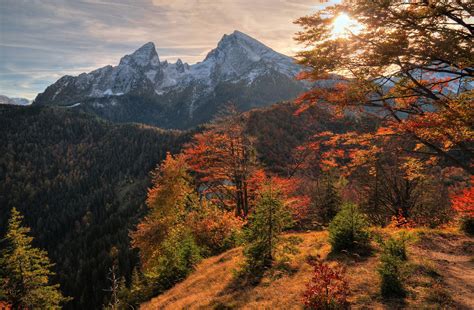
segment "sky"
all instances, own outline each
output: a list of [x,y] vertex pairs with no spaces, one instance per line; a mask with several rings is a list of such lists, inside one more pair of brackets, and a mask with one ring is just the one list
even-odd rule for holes
[[292,56],[299,47],[292,38],[299,27],[292,22],[299,17],[310,14],[323,7],[320,0],[60,0],[0,0],[0,94],[12,97],[21,97],[32,99],[48,86],[64,75],[76,75],[107,65],[117,65],[121,57],[134,51],[147,42],[154,42],[161,60],[175,61],[179,58],[191,64],[203,60],[206,54],[215,47],[223,35],[239,30],[259,40],[277,51]]

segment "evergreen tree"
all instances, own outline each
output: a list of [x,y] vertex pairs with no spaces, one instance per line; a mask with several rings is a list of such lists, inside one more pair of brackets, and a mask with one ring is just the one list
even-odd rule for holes
[[335,182],[330,176],[326,176],[326,186],[321,207],[321,215],[324,222],[327,223],[331,221],[337,213],[342,201],[338,191],[336,187]]
[[139,303],[143,301],[144,301],[148,295],[147,286],[143,275],[136,265],[132,272],[131,281],[129,289],[129,303],[135,305],[141,304]]
[[159,246],[160,254],[157,258],[148,274],[155,282],[160,290],[164,290],[168,289],[178,282],[183,280],[193,271],[196,264],[201,260],[200,249],[196,243],[190,229],[181,223],[171,228],[166,238]]
[[153,295],[152,292],[153,288],[147,285],[143,274],[139,271],[137,266],[133,268],[130,284],[127,287],[127,282],[124,276],[118,278],[116,274],[117,270],[114,264],[113,266],[109,271],[108,281],[109,279],[110,287],[106,291],[110,292],[111,294],[109,302],[102,307],[105,309],[136,309],[143,302],[150,299]]
[[49,278],[55,274],[51,270],[53,265],[48,258],[46,251],[33,247],[32,242],[33,238],[28,235],[30,229],[21,225],[23,217],[14,207],[11,211],[11,216],[8,225],[8,230],[4,242],[6,246],[1,252],[0,257],[0,295],[15,309],[60,309],[60,304],[69,300],[69,298],[64,297],[59,290],[59,285],[49,285]]
[[264,186],[261,192],[255,208],[255,212],[251,216],[249,220],[249,226],[246,230],[246,235],[247,245],[244,251],[246,259],[246,268],[249,273],[256,275],[264,271],[264,269],[271,267],[278,249],[284,239],[280,236],[282,231],[291,225],[292,221],[291,214],[284,204],[279,190],[274,188],[271,182]]
[[368,229],[369,225],[364,214],[359,211],[358,206],[350,203],[348,203],[343,205],[340,212],[334,217],[329,226],[329,240],[332,246],[333,251],[352,250],[356,249],[361,250],[365,250],[368,248],[370,240],[370,235]]

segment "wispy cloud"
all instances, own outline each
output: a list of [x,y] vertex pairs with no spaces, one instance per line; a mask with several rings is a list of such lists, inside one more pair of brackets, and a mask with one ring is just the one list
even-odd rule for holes
[[225,33],[229,33],[236,29],[247,33],[282,53],[292,54],[296,46],[292,39],[293,35],[298,29],[292,22],[298,17],[312,13],[318,6],[318,0],[111,0],[1,0],[0,5],[0,94],[11,96],[23,96],[31,99],[64,74],[74,75],[102,66],[110,64],[116,65],[123,55],[132,52],[143,44],[150,41],[155,42],[160,58],[175,61],[178,57],[190,63],[200,61]]

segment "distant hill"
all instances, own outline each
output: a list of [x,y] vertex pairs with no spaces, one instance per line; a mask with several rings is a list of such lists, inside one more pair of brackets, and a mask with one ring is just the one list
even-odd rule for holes
[[232,101],[242,112],[257,107],[267,106],[276,102],[293,99],[309,87],[308,82],[298,81],[294,78],[302,69],[292,58],[278,53],[242,32],[236,31],[229,35],[224,35],[215,49],[209,52],[203,61],[193,65],[189,65],[179,60],[175,64],[161,61],[152,42],[145,44],[133,53],[122,58],[118,66],[107,66],[88,73],[84,73],[76,77],[64,76],[36,97],[33,105],[63,106],[71,108],[76,111],[87,111],[106,119],[116,122],[138,122],[166,128],[186,129],[209,121],[225,105]]
[[31,101],[29,99],[23,98],[8,97],[3,95],[0,95],[0,105],[4,104],[4,105],[8,104],[9,105],[23,105],[21,106],[30,105],[31,103]]

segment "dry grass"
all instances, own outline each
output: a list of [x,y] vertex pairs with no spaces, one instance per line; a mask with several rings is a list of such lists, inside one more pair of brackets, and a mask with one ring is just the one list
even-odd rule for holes
[[[307,262],[308,258],[318,256],[329,261],[345,265],[347,272],[347,278],[350,284],[351,292],[350,301],[353,309],[468,309],[473,306],[474,294],[472,287],[474,280],[469,283],[473,275],[472,249],[473,239],[463,236],[451,231],[418,231],[413,232],[421,235],[415,243],[408,248],[410,267],[406,283],[409,294],[405,300],[384,301],[380,296],[377,269],[379,261],[379,254],[376,244],[372,254],[364,257],[350,254],[332,254],[327,239],[327,232],[310,232],[297,234],[303,241],[298,247],[301,252],[292,258],[290,272],[280,271],[268,272],[259,284],[255,286],[248,285],[242,286],[237,283],[234,275],[242,260],[241,248],[233,249],[221,255],[204,260],[187,279],[163,294],[142,305],[140,309],[295,309],[302,309],[301,295],[305,288],[306,282],[311,278],[312,268]],[[388,230],[378,230],[377,232],[387,235],[395,233]],[[462,250],[454,251],[459,246]]]

